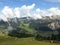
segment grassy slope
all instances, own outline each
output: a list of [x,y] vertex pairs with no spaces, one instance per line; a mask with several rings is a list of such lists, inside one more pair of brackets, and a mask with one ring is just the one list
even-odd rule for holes
[[5,38],[1,39],[0,37],[0,45],[60,45],[60,44],[48,43],[50,42],[44,41],[40,41],[32,40],[32,38],[19,38],[15,40],[15,38]]
[[[3,34],[1,35],[0,36],[0,45],[60,45],[60,44],[48,43],[50,42],[44,41],[40,41],[34,40],[31,38],[19,38],[17,39],[13,37],[14,38],[8,37],[7,36]],[[34,31],[34,30],[29,28],[28,25],[24,25],[24,26],[21,25],[20,27],[26,30],[31,33],[35,32]],[[15,41],[15,39],[16,39],[16,40]]]
[[[48,41],[37,41],[37,40],[33,40],[33,38],[18,38],[17,40],[15,37],[12,38],[12,37],[9,37],[6,34],[0,34],[0,45],[60,45],[60,44],[49,43]],[[33,30],[28,28],[28,26],[25,26],[25,27],[21,27],[28,30],[27,31],[31,32],[31,33],[34,32],[32,31]],[[27,28],[28,28],[28,29]]]
[[35,30],[30,28],[29,29],[29,24],[22,24],[24,25],[20,25],[19,27],[26,30],[27,31],[32,34],[34,31],[35,33]]

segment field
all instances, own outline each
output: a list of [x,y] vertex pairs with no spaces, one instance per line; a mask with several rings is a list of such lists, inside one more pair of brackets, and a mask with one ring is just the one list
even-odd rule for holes
[[60,45],[59,43],[51,43],[48,41],[39,41],[35,40],[31,37],[27,38],[20,38],[10,37],[4,36],[0,36],[0,45]]

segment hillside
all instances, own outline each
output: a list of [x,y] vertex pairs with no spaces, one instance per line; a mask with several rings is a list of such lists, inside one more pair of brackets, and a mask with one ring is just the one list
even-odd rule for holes
[[[18,37],[18,38],[22,38],[22,37],[34,37],[36,40],[43,40],[44,39],[44,40],[60,40],[60,31],[59,31],[60,29],[59,28],[60,28],[60,20],[57,19],[49,19],[46,17],[46,19],[44,19],[42,18],[42,19],[34,19],[34,18],[29,17],[27,18],[27,17],[22,17],[22,18],[14,18],[14,19],[9,19],[6,23],[8,24],[5,24],[5,22],[3,21],[4,22],[4,25],[1,26],[7,27],[5,28],[6,29],[6,31],[3,31],[5,33],[5,32],[9,32],[7,33],[9,36],[12,36],[12,37]],[[1,27],[4,30],[3,28]],[[6,26],[6,25],[8,25]],[[57,37],[59,37],[57,38]],[[54,38],[54,39],[53,38]]]

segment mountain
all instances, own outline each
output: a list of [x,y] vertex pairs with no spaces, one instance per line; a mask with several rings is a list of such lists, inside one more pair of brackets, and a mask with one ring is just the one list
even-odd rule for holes
[[31,24],[29,25],[33,27],[34,26],[35,28],[36,25],[43,26],[47,26],[52,29],[56,29],[60,27],[60,18],[59,20],[60,16],[58,15],[54,15],[50,16],[40,16],[43,17],[39,19],[39,18],[36,19],[32,17],[27,17],[15,18],[10,18],[12,19],[8,18],[8,21],[0,20],[0,25],[6,25],[4,26],[8,27],[10,23],[10,27],[11,26],[15,28],[20,24]]

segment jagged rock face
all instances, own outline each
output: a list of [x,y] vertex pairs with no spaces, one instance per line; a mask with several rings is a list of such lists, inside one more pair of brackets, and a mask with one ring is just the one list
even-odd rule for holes
[[49,24],[48,23],[48,27],[49,27],[53,30],[55,30],[59,28],[60,28],[60,21],[55,21],[53,22]]

